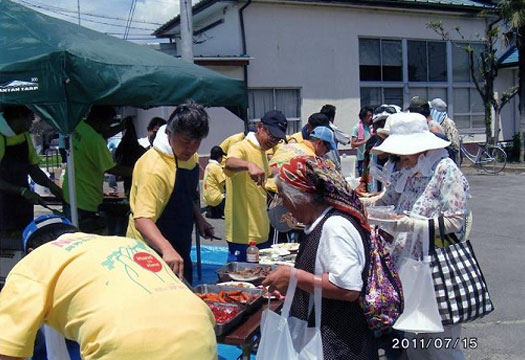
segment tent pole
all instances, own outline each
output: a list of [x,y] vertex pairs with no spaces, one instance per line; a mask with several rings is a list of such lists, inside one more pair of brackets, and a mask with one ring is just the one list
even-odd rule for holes
[[76,183],[75,179],[74,158],[72,142],[70,134],[65,138],[67,157],[68,181],[70,208],[71,216],[71,220],[74,226],[79,227],[76,193]]

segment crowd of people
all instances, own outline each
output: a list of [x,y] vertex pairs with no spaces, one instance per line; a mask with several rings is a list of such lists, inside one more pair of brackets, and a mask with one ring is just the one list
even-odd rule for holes
[[[469,211],[469,186],[457,165],[458,134],[453,121],[446,113],[446,104],[441,98],[428,102],[416,96],[405,111],[394,105],[361,108],[358,122],[349,136],[334,125],[336,107],[328,104],[310,116],[300,132],[287,136],[288,120],[278,109],[267,112],[251,131],[233,135],[211,149],[202,184],[202,196],[207,207],[205,217],[199,206],[199,146],[209,131],[209,117],[203,106],[192,102],[177,106],[166,122],[153,118],[143,143],[145,153],[131,166],[116,165],[104,140],[128,124],[109,127],[116,111],[110,106],[94,106],[72,135],[75,163],[80,228],[59,215],[33,219],[32,212],[14,222],[3,198],[22,197],[32,204],[40,200],[27,186],[28,173],[62,199],[61,189],[40,173],[28,133],[32,113],[26,107],[3,108],[0,126],[0,168],[7,169],[16,164],[20,172],[0,172],[0,220],[5,224],[29,225],[24,232],[24,250],[29,254],[13,268],[0,295],[0,360],[30,357],[38,330],[43,323],[79,344],[82,358],[210,359],[217,357],[211,310],[185,287],[194,280],[190,253],[194,226],[205,239],[215,237],[213,226],[205,218],[224,219],[229,261],[246,261],[246,250],[253,240],[261,250],[279,239],[277,225],[268,212],[271,202],[278,200],[295,224],[290,226],[301,246],[295,263],[298,289],[292,302],[291,315],[302,320],[311,320],[311,298],[316,282],[321,283],[323,302],[321,324],[324,359],[376,359],[383,339],[369,328],[358,300],[362,292],[368,242],[375,224],[395,238],[389,249],[397,264],[407,257],[420,258],[423,240],[410,237],[416,225],[432,219],[444,225],[446,235],[461,234]],[[130,212],[126,238],[94,235],[105,173],[132,177],[129,194]],[[388,359],[464,359],[460,350],[410,349],[407,354],[386,350]],[[362,182],[354,189],[340,171],[339,143],[357,150],[357,170]],[[280,266],[267,277],[263,284],[284,294],[291,279],[290,267]],[[396,221],[368,223],[366,206],[392,205]],[[394,332],[395,338],[425,339],[437,336],[460,337],[460,325],[445,326],[445,333],[420,335]],[[64,211],[69,216],[68,177],[64,186]],[[436,239],[437,246],[446,246],[448,239]]]

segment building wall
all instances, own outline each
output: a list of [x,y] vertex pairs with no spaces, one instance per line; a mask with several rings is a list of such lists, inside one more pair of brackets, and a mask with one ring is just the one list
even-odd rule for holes
[[[223,20],[225,21],[204,32],[194,36],[195,45],[194,46],[194,56],[230,56],[242,54],[242,42],[238,9],[238,6],[233,4],[220,2],[214,5],[214,7],[206,9],[202,14],[207,16],[202,20],[200,14],[194,15],[194,32],[217,21]],[[178,44],[177,48],[180,56],[180,38],[177,39]]]
[[[475,34],[480,33],[484,27],[484,20],[440,14],[425,14],[407,13],[407,11],[362,9],[337,6],[319,6],[252,3],[245,11],[246,34],[248,55],[254,58],[248,68],[248,87],[300,87],[303,99],[301,115],[303,123],[311,113],[318,111],[323,104],[332,103],[337,107],[336,124],[348,133],[358,120],[357,116],[360,106],[359,61],[359,37],[401,38],[434,40],[442,40],[434,31],[426,28],[426,22],[433,20],[443,20],[445,28],[450,29],[460,26],[463,34],[467,39],[476,39]],[[452,40],[460,40],[459,36],[451,32]]]
[[[519,96],[517,95],[506,104],[501,112],[501,132],[500,139],[505,140],[511,140],[514,134],[520,131],[519,101]],[[500,98],[504,92],[509,90],[513,86],[518,85],[519,81],[517,71],[515,68],[500,69],[495,85],[496,90],[498,94]]]

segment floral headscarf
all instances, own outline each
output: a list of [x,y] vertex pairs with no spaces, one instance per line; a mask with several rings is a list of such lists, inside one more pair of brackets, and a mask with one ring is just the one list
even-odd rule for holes
[[280,179],[296,189],[305,191],[311,193],[319,193],[327,203],[335,208],[352,216],[356,219],[365,230],[370,231],[370,227],[365,214],[364,207],[357,195],[350,187],[348,183],[340,172],[336,170],[335,165],[330,161],[324,160],[318,157],[306,156],[300,156],[292,159],[281,167],[279,174]]

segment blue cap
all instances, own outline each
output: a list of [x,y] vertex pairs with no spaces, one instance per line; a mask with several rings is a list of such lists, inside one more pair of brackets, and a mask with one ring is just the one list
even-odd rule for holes
[[73,226],[69,219],[59,215],[50,214],[46,214],[40,216],[35,219],[28,225],[26,227],[23,232],[23,248],[26,253],[27,249],[27,243],[30,237],[39,229],[45,226],[52,224],[60,223]]
[[334,140],[334,133],[329,127],[323,126],[319,126],[315,128],[314,128],[310,134],[310,137],[316,138],[326,142],[330,145],[330,150],[336,150],[337,146]]

